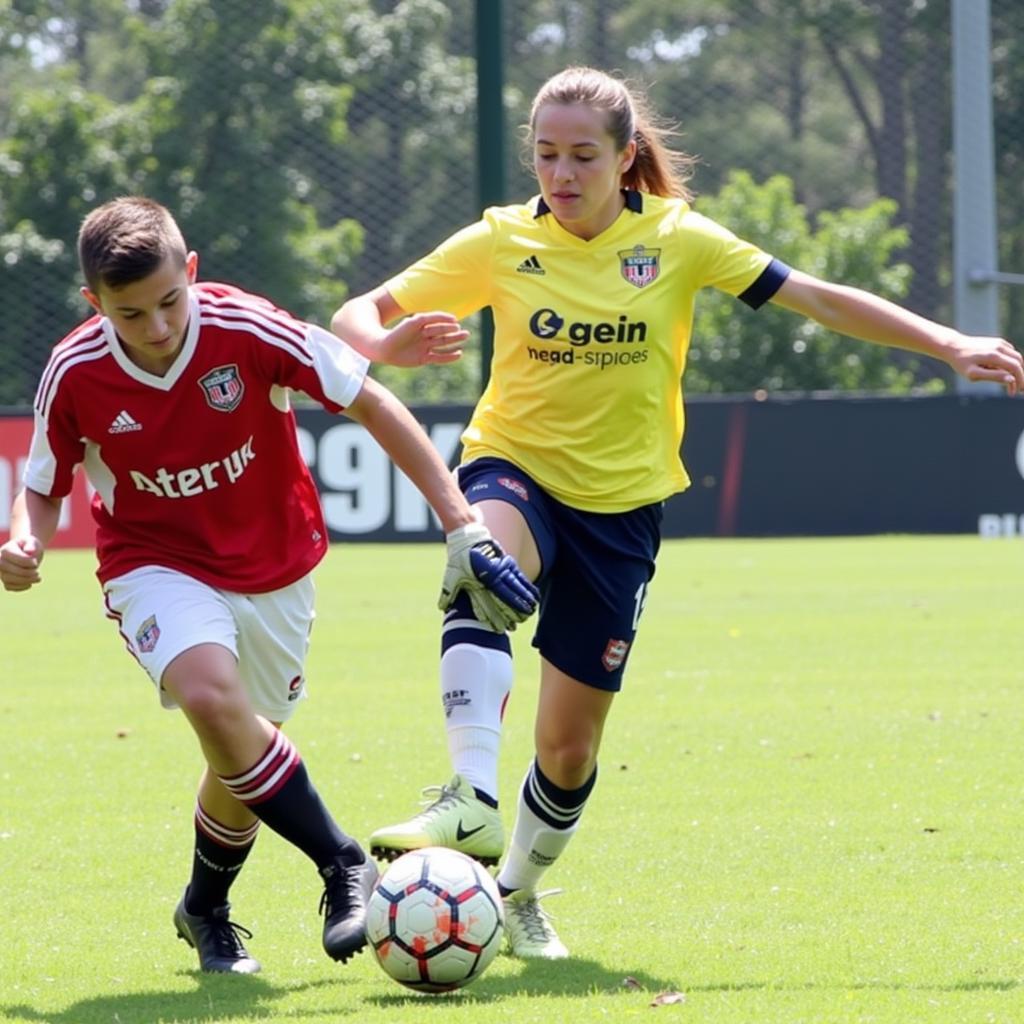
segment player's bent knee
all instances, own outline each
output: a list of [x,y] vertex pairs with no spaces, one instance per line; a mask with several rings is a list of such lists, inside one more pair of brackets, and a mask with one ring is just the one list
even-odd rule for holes
[[573,789],[583,784],[592,773],[596,761],[597,751],[594,745],[586,739],[567,738],[563,741],[547,744],[538,744],[538,756],[542,770],[555,784],[564,788]]
[[242,682],[237,673],[233,659],[189,657],[192,652],[187,652],[172,662],[164,674],[163,685],[190,720],[212,723],[236,719],[239,713],[248,711],[249,706]]
[[199,721],[215,725],[219,722],[234,722],[240,713],[248,711],[248,704],[243,691],[239,687],[212,680],[204,680],[191,683],[178,693],[177,702],[188,718],[193,721]]

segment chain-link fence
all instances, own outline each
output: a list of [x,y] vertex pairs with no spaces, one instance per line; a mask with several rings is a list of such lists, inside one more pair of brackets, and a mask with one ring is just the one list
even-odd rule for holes
[[[478,215],[475,5],[473,0],[62,0],[0,0],[0,286],[3,296],[1,405],[28,402],[47,350],[88,311],[79,297],[73,241],[82,216],[100,201],[128,191],[149,194],[171,206],[201,258],[201,276],[236,282],[323,323],[347,294],[373,286]],[[503,0],[508,201],[532,195],[534,186],[517,139],[534,91],[549,75],[573,62],[618,70],[647,91],[655,110],[678,123],[684,147],[701,156],[694,182],[699,203],[739,232],[798,266],[885,293],[934,318],[951,320],[950,0],[600,0]],[[876,366],[840,348],[833,360],[814,360],[786,335],[796,329],[786,320],[772,360],[761,365],[744,356],[769,328],[730,311],[701,318],[687,383],[690,391],[766,387],[907,388],[934,379],[937,368],[894,358]],[[991,0],[1001,259],[1007,269],[1024,269],[1024,197],[1017,183],[1024,150],[1024,6],[1017,0]],[[411,400],[472,400],[480,367],[470,358],[453,367],[386,378]],[[1024,293],[1005,289],[1003,333],[1024,338]]]

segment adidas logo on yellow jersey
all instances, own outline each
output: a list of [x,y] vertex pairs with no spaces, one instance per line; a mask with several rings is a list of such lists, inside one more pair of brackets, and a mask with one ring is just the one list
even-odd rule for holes
[[541,265],[538,257],[534,254],[519,264],[515,271],[519,273],[541,275],[545,275],[546,272]]

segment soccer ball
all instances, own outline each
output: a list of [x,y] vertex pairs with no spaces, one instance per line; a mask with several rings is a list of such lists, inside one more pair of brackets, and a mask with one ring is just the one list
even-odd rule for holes
[[407,987],[424,992],[444,992],[464,986],[480,975],[498,953],[504,929],[503,903],[495,881],[478,862],[459,852],[437,846],[408,852],[395,860],[379,878],[368,904],[366,936],[378,962],[387,974]]

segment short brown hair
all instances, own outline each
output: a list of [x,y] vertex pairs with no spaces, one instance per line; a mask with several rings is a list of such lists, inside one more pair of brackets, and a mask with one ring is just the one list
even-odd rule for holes
[[125,196],[110,201],[91,211],[82,223],[78,237],[78,254],[81,271],[89,289],[97,293],[101,286],[115,289],[142,279],[152,273],[170,256],[185,266],[187,251],[183,236],[171,213],[162,205],[148,198]]

